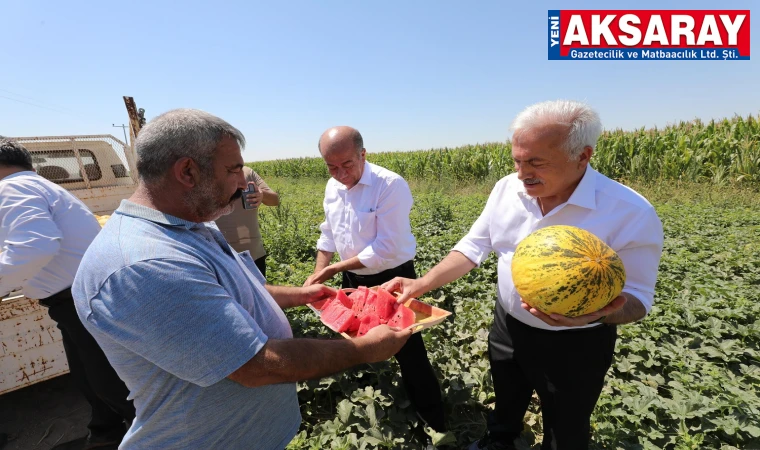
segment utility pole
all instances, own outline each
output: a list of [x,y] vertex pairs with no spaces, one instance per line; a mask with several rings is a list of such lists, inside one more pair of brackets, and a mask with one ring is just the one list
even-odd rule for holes
[[119,127],[123,129],[124,137],[125,139],[124,142],[126,146],[128,144],[128,140],[126,130],[128,127],[128,125],[122,124],[123,125],[118,125],[112,124],[112,127]]
[[135,104],[133,97],[125,96],[123,97],[130,121],[131,138],[134,140],[139,132],[142,126],[145,122],[144,117],[144,111],[142,108],[138,110]]
[[134,181],[138,181],[135,158],[135,140],[140,130],[145,122],[144,115],[145,111],[141,107],[138,111],[133,97],[127,96],[123,96],[123,98],[129,119],[130,138],[129,142],[124,142],[132,151],[126,153],[129,160],[130,170],[130,174]]

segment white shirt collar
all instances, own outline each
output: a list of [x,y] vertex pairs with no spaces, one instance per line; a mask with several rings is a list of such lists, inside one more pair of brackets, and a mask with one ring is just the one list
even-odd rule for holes
[[595,210],[597,206],[596,203],[596,176],[597,172],[589,165],[588,165],[583,177],[571,196],[566,203],[589,209]]
[[[589,164],[584,174],[584,175],[566,203],[593,210],[597,209],[596,198],[597,172]],[[522,196],[528,198],[533,198],[528,195],[524,185],[520,183],[517,188],[517,193]]]
[[13,173],[2,178],[0,180],[9,180],[9,179],[21,176],[31,176],[38,175],[35,171],[26,170]]
[[[362,185],[371,186],[372,182],[372,170],[369,162],[365,160],[363,170],[362,176],[357,183],[357,185],[361,184]],[[348,188],[343,184],[336,180],[335,181],[338,189],[347,190]]]
[[362,184],[367,186],[371,185],[372,171],[370,167],[370,163],[369,162],[365,160],[364,164],[362,177],[360,179],[357,184]]

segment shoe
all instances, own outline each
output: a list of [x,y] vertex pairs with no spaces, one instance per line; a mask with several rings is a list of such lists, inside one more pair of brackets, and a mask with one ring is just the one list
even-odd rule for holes
[[473,442],[468,448],[467,450],[515,450],[515,447],[512,442],[501,440],[496,439],[492,436],[486,432],[486,435],[477,441]]
[[94,435],[91,432],[86,439],[82,450],[87,450],[106,447],[112,447],[115,449],[118,447],[122,440],[122,438],[116,438],[111,435],[100,436]]

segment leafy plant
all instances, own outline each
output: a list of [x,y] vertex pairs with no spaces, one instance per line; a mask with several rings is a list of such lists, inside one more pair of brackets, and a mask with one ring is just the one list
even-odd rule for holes
[[[709,182],[714,185],[734,185],[760,187],[760,122],[753,115],[705,123],[698,119],[671,125],[662,129],[642,129],[631,131],[615,130],[607,131],[600,137],[591,165],[604,174],[616,179],[627,179],[642,182],[667,181]],[[511,155],[511,142],[507,141],[409,152],[368,152],[368,160],[400,174],[408,180],[422,180],[439,182],[443,184],[467,181],[494,181],[513,171],[513,161]],[[320,157],[277,160],[249,163],[263,177],[287,177],[300,178],[317,177],[325,179],[329,177],[326,166]]]
[[[595,448],[615,449],[760,448],[760,195],[755,190],[679,181],[665,184],[630,182],[634,188],[653,202],[664,224],[666,237],[656,290],[655,305],[650,315],[641,322],[620,327],[615,360],[592,418]],[[459,280],[427,294],[424,300],[453,312],[452,317],[422,334],[443,391],[449,434],[437,436],[422,427],[406,397],[395,360],[357,367],[334,376],[297,385],[303,420],[301,429],[289,449],[358,448],[418,449],[426,436],[463,447],[484,433],[486,414],[495,406],[487,353],[487,342],[496,296],[496,259],[493,255],[481,266]],[[295,179],[267,178],[268,184],[281,193],[282,207],[260,209],[263,238],[270,255],[267,261],[270,283],[300,285],[313,269],[313,253],[323,215],[321,205],[325,179],[303,178]],[[412,184],[415,203],[412,213],[412,227],[419,244],[415,265],[420,276],[441,260],[467,231],[482,210],[493,182],[446,183]],[[295,336],[339,338],[316,319],[309,309],[299,308],[288,313]],[[519,448],[539,448],[542,435],[539,404],[535,397],[526,416],[526,429]],[[338,277],[329,282],[336,286]]]

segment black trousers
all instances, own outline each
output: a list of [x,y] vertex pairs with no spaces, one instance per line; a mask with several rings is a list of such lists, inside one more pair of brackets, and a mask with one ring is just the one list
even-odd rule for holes
[[[431,427],[435,430],[441,432],[445,431],[445,419],[442,398],[439,384],[429,360],[423,340],[420,333],[414,333],[407,342],[395,356],[399,364],[404,387],[412,404],[421,418]],[[399,266],[373,275],[362,276],[349,272],[343,272],[342,288],[356,288],[360,286],[372,287],[380,285],[396,277],[417,278],[412,260]]]
[[264,277],[266,277],[266,255],[263,256],[255,260],[254,261],[255,264]]
[[543,422],[544,438],[541,449],[558,449],[562,450],[587,449],[590,441],[590,417],[603,387],[605,375],[612,362],[617,332],[615,326],[601,325],[592,328],[562,331],[543,330],[525,324],[506,313],[497,301],[494,324],[489,335],[489,355],[496,399],[496,409],[489,415],[488,424],[489,433],[495,437],[511,443],[523,431],[523,422],[533,391],[537,392],[540,400]]
[[41,305],[48,307],[48,315],[56,322],[61,333],[71,376],[74,382],[84,395],[92,410],[91,420],[88,426],[93,436],[123,437],[135,416],[135,411],[132,401],[127,399],[129,392],[126,386],[113,369],[102,350],[92,336],[85,328],[77,315],[70,289],[67,289],[40,301]]

